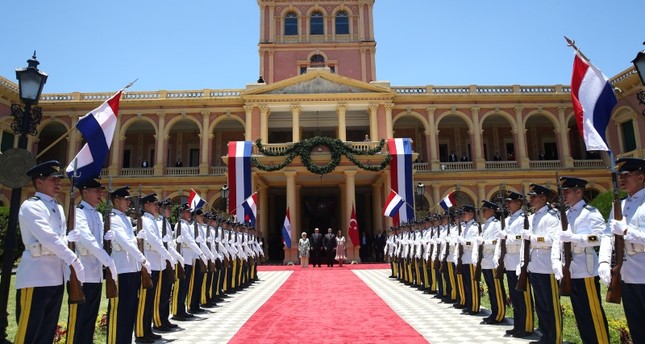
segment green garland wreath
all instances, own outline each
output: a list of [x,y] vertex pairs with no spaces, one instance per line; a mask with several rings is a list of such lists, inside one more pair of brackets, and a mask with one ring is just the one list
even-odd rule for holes
[[[354,156],[359,155],[376,155],[380,153],[385,143],[383,138],[376,147],[366,150],[357,149],[344,143],[341,139],[317,136],[296,143],[287,149],[281,152],[271,152],[266,150],[262,144],[260,139],[256,140],[256,145],[260,153],[266,156],[282,156],[286,157],[284,161],[276,165],[265,165],[261,163],[255,158],[251,157],[252,164],[263,171],[270,172],[279,170],[290,164],[296,156],[300,156],[303,163],[307,170],[315,174],[323,175],[333,172],[340,162],[343,155],[347,157],[350,161],[360,168],[369,171],[381,171],[387,167],[391,159],[391,155],[387,152],[382,162],[376,165],[362,163]],[[316,146],[324,146],[328,147],[331,153],[331,158],[330,162],[324,165],[317,165],[311,159],[311,153]]]

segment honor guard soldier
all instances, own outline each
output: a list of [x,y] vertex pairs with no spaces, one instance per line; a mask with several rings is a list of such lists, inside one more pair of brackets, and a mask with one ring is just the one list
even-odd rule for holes
[[503,280],[495,278],[495,264],[494,255],[497,242],[496,235],[501,229],[500,221],[494,216],[498,209],[497,204],[484,200],[481,206],[481,212],[484,222],[481,235],[477,238],[478,245],[483,245],[483,256],[481,262],[481,268],[485,283],[487,287],[491,308],[491,315],[483,319],[482,324],[497,324],[503,322],[505,315],[505,310],[506,292],[504,286]]
[[[96,209],[101,200],[104,188],[99,181],[92,179],[87,179],[76,185],[82,199],[75,211],[75,229],[68,234],[68,240],[76,242],[76,252],[84,267],[85,282],[82,287],[85,297],[85,303],[69,305],[67,329],[67,343],[92,343],[101,300],[103,273],[103,266],[108,267],[115,282],[117,278],[117,269],[113,260],[103,248],[104,232],[104,222],[101,215]],[[112,240],[113,233],[106,236],[106,240]]]
[[60,162],[53,160],[36,165],[25,173],[31,178],[36,194],[24,201],[20,207],[18,216],[22,240],[25,247],[16,274],[16,317],[18,324],[15,343],[51,343],[54,339],[63,297],[65,272],[70,264],[74,268],[80,281],[84,282],[84,268],[79,257],[66,245],[66,222],[62,206],[55,200],[61,190]]
[[597,209],[585,203],[583,197],[587,181],[579,178],[571,177],[561,177],[560,181],[565,203],[569,208],[566,212],[569,227],[560,232],[560,243],[571,242],[571,262],[570,266],[571,280],[571,303],[581,338],[583,343],[609,343],[608,325],[604,310],[602,306],[598,273],[598,256],[594,248],[600,245],[600,240],[606,228],[606,224],[603,217]]
[[386,257],[390,264],[391,273],[390,278],[396,278],[396,272],[394,256],[395,244],[395,237],[393,227],[389,227],[387,231],[387,238],[385,244],[384,252],[384,256]]
[[440,246],[438,254],[438,258],[440,261],[441,283],[439,287],[441,290],[441,300],[445,303],[450,303],[456,301],[456,290],[453,286],[455,285],[454,274],[454,266],[452,263],[452,258],[450,257],[451,247],[451,216],[449,212],[445,211],[442,216],[441,221],[439,239]]
[[527,291],[518,291],[515,287],[518,281],[518,272],[520,267],[522,240],[522,233],[525,216],[529,216],[522,210],[525,200],[524,195],[511,191],[506,196],[504,201],[506,209],[509,213],[509,216],[505,218],[505,230],[500,229],[497,233],[497,237],[500,241],[500,245],[496,247],[495,257],[501,257],[501,240],[505,241],[506,252],[503,258],[511,303],[513,310],[514,323],[513,328],[506,331],[506,334],[519,338],[526,337],[532,335],[534,324],[533,311],[531,295],[531,284],[527,284]]
[[208,308],[216,306],[211,299],[210,292],[210,284],[212,281],[212,277],[214,273],[214,263],[216,259],[215,255],[212,253],[209,235],[210,213],[202,213],[202,216],[196,216],[198,224],[199,235],[198,240],[200,248],[206,257],[207,259],[207,267],[206,272],[203,273],[202,278],[202,282],[200,286],[200,307]]
[[129,191],[130,187],[126,186],[112,192],[111,199],[114,207],[110,217],[110,227],[113,234],[112,245],[112,257],[116,265],[118,276],[118,297],[109,300],[108,315],[107,344],[130,343],[132,339],[139,298],[138,292],[141,285],[141,269],[145,269],[149,272],[153,271],[150,264],[138,248],[131,220],[125,213],[130,209],[131,203]]
[[443,301],[446,303],[455,303],[458,301],[459,293],[459,289],[457,281],[456,268],[455,261],[456,263],[456,242],[458,234],[458,229],[456,223],[459,219],[458,215],[448,213],[448,216],[444,215],[442,219],[442,225],[444,222],[445,234],[443,249],[444,259],[442,263],[442,268],[444,275],[443,279],[446,281],[446,290],[447,296]]
[[463,221],[464,213],[463,209],[459,208],[456,211],[456,224],[454,232],[453,240],[454,252],[453,256],[455,267],[455,274],[457,294],[457,299],[453,307],[460,309],[466,309],[466,302],[463,272],[463,244],[464,240],[463,238],[466,233],[464,229],[465,222]]
[[464,234],[459,243],[463,246],[462,265],[462,276],[464,285],[465,299],[465,303],[466,307],[462,310],[463,314],[476,315],[480,312],[480,302],[479,283],[475,278],[476,261],[473,256],[476,251],[476,247],[478,235],[478,226],[475,220],[475,207],[471,205],[465,205],[462,207],[464,224],[461,226]]
[[160,295],[154,295],[160,290],[156,287],[161,283],[162,277],[161,271],[166,268],[166,260],[170,261],[174,266],[175,261],[164,247],[162,239],[161,230],[158,228],[156,218],[159,210],[158,201],[156,193],[152,193],[141,198],[140,200],[143,213],[141,219],[141,232],[138,236],[144,240],[144,253],[151,266],[152,271],[151,275],[153,287],[149,289],[142,287],[140,291],[140,299],[135,330],[136,340],[140,342],[149,342],[150,339],[156,340],[161,339],[161,336],[152,332],[152,319],[154,308],[158,314]]
[[170,332],[179,330],[178,325],[174,324],[169,321],[170,313],[170,302],[172,286],[176,278],[174,269],[177,263],[183,264],[183,258],[176,250],[176,244],[174,241],[173,228],[170,222],[172,203],[170,199],[166,199],[158,202],[159,209],[159,213],[156,218],[157,226],[161,233],[164,248],[166,248],[173,259],[170,263],[170,269],[168,263],[163,270],[155,292],[155,304],[159,306],[153,308],[153,329],[162,332]]
[[[554,194],[552,190],[541,185],[531,184],[531,191],[528,193],[531,205],[535,212],[530,219],[531,229],[522,231],[522,238],[531,242],[530,259],[528,263],[529,280],[532,287],[539,327],[542,334],[541,342],[550,343],[562,343],[562,313],[559,298],[559,289],[555,274],[562,274],[562,264],[559,260],[559,241],[561,226],[557,211],[550,208],[547,202]],[[557,259],[552,258],[552,254],[557,255]],[[555,251],[551,248],[555,246]]]
[[[177,237],[177,243],[182,247],[181,251],[184,261],[184,268],[186,279],[179,279],[178,288],[173,289],[173,296],[171,309],[173,315],[172,319],[182,321],[186,321],[196,317],[194,315],[186,312],[187,299],[191,301],[194,293],[195,281],[195,267],[199,268],[196,263],[196,260],[205,257],[195,241],[194,228],[191,222],[192,212],[189,203],[184,203],[180,208],[180,230],[181,234]],[[197,297],[200,295],[197,292]]]
[[[633,343],[645,343],[645,329],[642,320],[645,316],[645,277],[645,160],[634,158],[621,158],[616,161],[618,168],[620,187],[627,193],[628,197],[622,201],[622,220],[616,221],[612,210],[609,228],[612,236],[622,236],[624,240],[625,251],[623,264],[620,271],[621,275],[622,303]],[[611,278],[610,267],[612,252],[611,236],[605,236],[602,241],[599,260],[600,260],[599,275],[607,286]]]

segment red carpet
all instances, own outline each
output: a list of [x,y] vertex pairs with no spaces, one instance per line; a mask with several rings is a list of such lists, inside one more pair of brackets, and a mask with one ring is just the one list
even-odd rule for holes
[[256,343],[428,343],[423,337],[402,319],[380,298],[351,271],[345,267],[294,269],[293,273],[277,292],[246,322],[230,342],[243,344]]
[[[342,267],[338,267],[338,265],[334,265],[334,269],[366,270],[369,269],[390,269],[390,263],[377,263],[371,264],[346,264]],[[297,271],[301,270],[301,265],[258,265],[258,271]],[[311,269],[311,264],[309,268]]]

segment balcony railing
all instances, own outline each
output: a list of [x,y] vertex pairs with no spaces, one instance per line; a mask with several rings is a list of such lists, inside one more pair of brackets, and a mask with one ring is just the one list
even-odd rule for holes
[[154,175],[154,169],[152,168],[122,168],[121,171],[121,175],[124,176],[150,176]]
[[497,170],[502,169],[517,169],[518,165],[517,161],[511,160],[513,161],[486,161],[485,164],[485,168],[488,169],[493,169]]
[[186,176],[199,175],[199,167],[167,167],[166,170],[166,175],[175,176]]
[[209,173],[212,175],[227,175],[227,170],[228,172],[227,166],[211,166],[209,170]]
[[474,170],[474,163],[472,162],[444,162],[440,164],[440,170],[445,171],[461,171]]
[[573,163],[574,168],[609,168],[606,165],[605,161],[601,159],[596,159],[592,160],[574,160]]
[[558,160],[539,160],[537,161],[530,161],[529,164],[529,168],[532,169],[554,169],[561,168],[561,162]]

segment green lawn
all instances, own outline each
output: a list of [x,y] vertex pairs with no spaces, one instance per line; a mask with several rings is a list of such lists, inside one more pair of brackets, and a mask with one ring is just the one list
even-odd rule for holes
[[[610,343],[620,344],[620,334],[619,329],[622,327],[627,329],[627,325],[622,304],[618,304],[606,303],[603,298],[602,305],[608,318],[610,337]],[[561,305],[563,309],[563,332],[565,341],[572,343],[581,343],[580,337],[569,297],[561,297]],[[484,293],[481,299],[481,306],[490,309],[490,300],[488,299],[486,287],[482,280],[481,284],[484,289]],[[511,306],[507,306],[506,311],[506,318],[513,318],[513,311]],[[606,293],[607,289],[601,282],[601,299]],[[508,295],[508,286],[504,278],[505,287]],[[535,317],[536,321],[535,325],[537,329],[537,317]]]
[[[15,275],[12,277],[8,301],[8,316],[7,339],[13,343],[17,328],[17,324],[15,314],[16,299],[15,280]],[[67,294],[65,291],[58,323],[65,329],[67,328],[68,307],[67,300]],[[102,297],[99,313],[99,319],[96,321],[100,320],[101,316],[107,312],[108,301],[105,297],[105,292],[103,292],[103,299]],[[96,343],[104,343],[106,339],[105,334],[97,328],[95,332],[94,341]],[[64,338],[59,342],[64,344]]]

